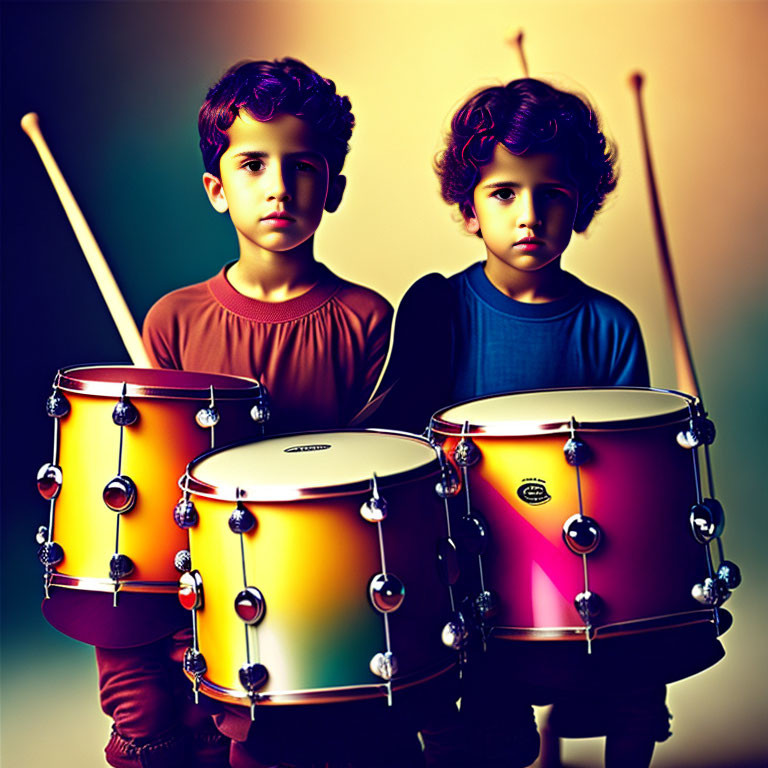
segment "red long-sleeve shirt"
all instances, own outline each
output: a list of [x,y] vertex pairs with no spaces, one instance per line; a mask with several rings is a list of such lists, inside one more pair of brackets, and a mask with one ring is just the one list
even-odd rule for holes
[[226,279],[226,267],[210,280],[171,292],[159,300],[148,312],[143,329],[144,343],[155,366],[257,377],[269,389],[272,406],[270,433],[344,427],[368,399],[376,383],[387,353],[393,308],[376,292],[339,278],[323,266],[319,282],[303,295],[283,302],[264,302],[239,294]]

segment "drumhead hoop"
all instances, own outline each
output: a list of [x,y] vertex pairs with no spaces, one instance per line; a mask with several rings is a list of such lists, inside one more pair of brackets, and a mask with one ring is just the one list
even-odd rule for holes
[[686,421],[698,412],[698,400],[686,394],[669,390],[621,387],[583,388],[536,390],[497,395],[456,404],[433,415],[430,429],[437,434],[450,435],[458,434],[520,436],[569,432],[572,418],[580,431],[603,431],[621,429],[637,429]]
[[389,487],[439,473],[440,465],[435,449],[426,439],[406,433],[380,430],[339,430],[288,435],[241,443],[210,451],[191,462],[178,485],[197,495],[235,501],[288,501],[306,498],[316,498],[370,492],[374,475],[379,489]]
[[264,392],[263,386],[256,380],[244,377],[183,370],[140,368],[128,365],[69,366],[58,373],[55,384],[61,390],[99,396],[120,398],[125,383],[125,395],[129,397],[158,397],[176,399],[210,399],[210,388],[214,387],[214,394],[217,399],[245,399],[257,397]]

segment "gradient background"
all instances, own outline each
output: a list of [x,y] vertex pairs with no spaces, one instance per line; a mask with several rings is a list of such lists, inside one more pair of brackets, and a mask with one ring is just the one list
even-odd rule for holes
[[[8,768],[54,763],[60,768],[100,766],[108,725],[98,706],[92,650],[50,629],[38,613],[41,593],[34,532],[48,514],[34,487],[35,471],[50,453],[51,426],[42,409],[55,369],[68,364],[127,361],[127,357],[35,151],[17,125],[22,113],[39,111],[44,132],[139,322],[153,301],[172,288],[207,278],[237,254],[229,220],[212,212],[202,191],[195,116],[207,88],[233,61],[291,55],[305,60],[350,95],[358,123],[345,171],[350,181],[342,208],[324,220],[316,240],[317,257],[345,277],[377,288],[395,304],[411,281],[430,270],[453,273],[483,256],[480,241],[465,235],[439,198],[431,162],[450,114],[471,89],[521,75],[517,59],[503,37],[523,26],[531,74],[591,95],[620,149],[622,178],[617,192],[586,237],[575,237],[564,265],[633,308],[644,330],[655,386],[675,385],[633,104],[626,76],[637,67],[647,72],[646,106],[673,257],[703,392],[719,430],[713,451],[718,491],[728,513],[727,554],[742,565],[747,580],[730,602],[736,625],[723,639],[729,655],[715,669],[671,687],[674,738],[657,748],[654,766],[755,766],[768,764],[766,682],[768,619],[762,585],[768,576],[763,530],[765,489],[766,375],[768,196],[764,74],[768,69],[768,5],[764,2],[669,2],[553,0],[375,2],[170,2],[2,3],[2,451],[2,766]],[[568,741],[565,756],[572,765],[597,765],[600,743]],[[637,589],[653,563],[637,563]]]

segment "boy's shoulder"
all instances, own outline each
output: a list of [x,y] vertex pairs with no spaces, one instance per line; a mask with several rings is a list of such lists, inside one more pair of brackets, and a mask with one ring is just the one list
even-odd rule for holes
[[611,294],[596,288],[582,281],[578,278],[572,275],[572,279],[576,282],[576,288],[583,297],[585,302],[598,311],[605,315],[614,317],[618,320],[623,320],[628,322],[637,323],[634,313],[619,299]]
[[212,277],[204,281],[175,289],[165,294],[153,304],[147,314],[147,318],[159,319],[170,315],[174,315],[198,308],[203,303],[214,300],[210,285]]
[[372,289],[337,276],[329,271],[330,275],[340,284],[335,294],[335,298],[359,317],[379,319],[393,314],[393,309],[388,300],[376,291]]

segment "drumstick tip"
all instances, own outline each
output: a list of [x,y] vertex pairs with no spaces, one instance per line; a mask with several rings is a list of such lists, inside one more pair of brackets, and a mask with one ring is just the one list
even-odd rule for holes
[[629,80],[630,85],[637,91],[639,92],[643,86],[644,80],[644,74],[640,71],[636,71],[630,75]]
[[20,123],[22,130],[28,135],[29,135],[36,130],[39,124],[39,118],[37,113],[33,112],[29,112],[22,117]]
[[514,27],[509,29],[505,36],[505,42],[511,46],[520,48],[522,45],[524,34],[522,27],[515,29]]

